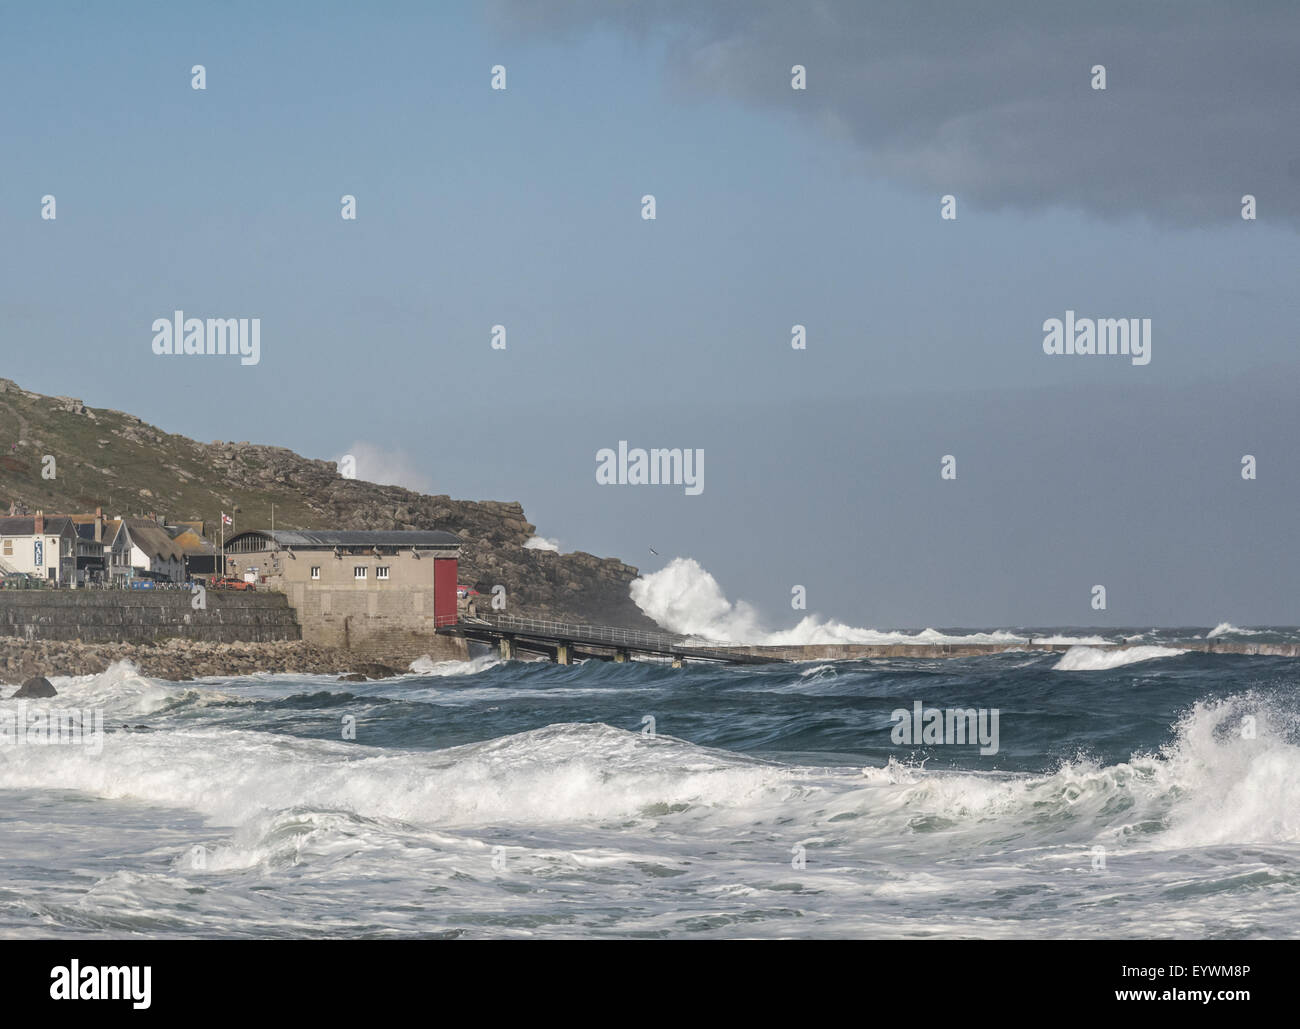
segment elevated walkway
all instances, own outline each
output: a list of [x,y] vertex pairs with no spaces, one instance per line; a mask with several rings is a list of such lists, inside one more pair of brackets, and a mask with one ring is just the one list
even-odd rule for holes
[[437,628],[438,634],[455,636],[496,646],[504,659],[512,659],[520,652],[546,655],[559,664],[570,664],[576,659],[595,659],[622,662],[635,655],[667,658],[678,668],[688,660],[733,664],[765,664],[787,660],[781,656],[751,653],[740,649],[678,635],[598,625],[567,623],[505,615],[465,618],[454,625]]
[[[1009,652],[1066,652],[1074,644],[1041,642],[963,643],[824,644],[767,646],[724,644],[676,634],[500,615],[463,619],[455,625],[439,628],[437,632],[495,646],[506,660],[523,653],[546,656],[563,665],[581,659],[625,661],[634,655],[668,658],[678,668],[688,660],[730,664],[761,664],[831,660],[974,657]],[[1300,644],[1208,640],[1163,644],[1174,649],[1212,654],[1300,657]],[[1095,650],[1127,650],[1139,644],[1100,643],[1086,645]]]

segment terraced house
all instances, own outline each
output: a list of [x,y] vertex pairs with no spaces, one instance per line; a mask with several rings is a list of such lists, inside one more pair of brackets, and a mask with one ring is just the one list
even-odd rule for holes
[[121,521],[120,526],[107,549],[109,574],[113,577],[131,578],[143,576],[157,578],[172,582],[184,582],[186,577],[184,550],[156,520],[145,518],[126,518]]

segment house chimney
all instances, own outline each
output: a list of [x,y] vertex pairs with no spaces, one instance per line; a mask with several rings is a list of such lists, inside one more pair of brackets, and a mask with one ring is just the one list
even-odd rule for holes
[[34,521],[34,535],[42,535],[45,531],[45,518],[42,510],[37,510]]
[[94,533],[94,539],[96,543],[102,544],[103,540],[104,526],[104,521],[102,507],[97,507],[95,512]]

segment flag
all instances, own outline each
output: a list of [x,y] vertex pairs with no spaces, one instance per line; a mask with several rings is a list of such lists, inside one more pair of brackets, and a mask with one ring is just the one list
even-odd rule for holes
[[223,510],[221,517],[223,525],[233,525],[233,519],[226,515]]

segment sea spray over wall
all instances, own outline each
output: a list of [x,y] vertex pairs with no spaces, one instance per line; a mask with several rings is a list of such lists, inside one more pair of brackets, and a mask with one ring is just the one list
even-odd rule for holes
[[769,634],[760,629],[757,611],[743,601],[734,604],[728,601],[714,577],[692,558],[674,558],[664,569],[635,579],[630,585],[630,597],[648,616],[669,631],[733,643],[759,643]]
[[[759,645],[852,644],[1020,643],[1028,638],[1004,631],[951,636],[929,628],[917,633],[858,628],[810,614],[803,617],[792,629],[769,631],[762,626],[758,612],[746,601],[729,602],[715,578],[694,559],[678,557],[659,571],[635,579],[630,586],[630,597],[644,613],[668,631],[726,643]],[[1089,641],[1105,642],[1098,638]]]

